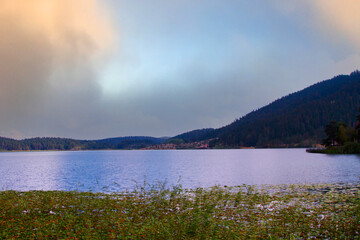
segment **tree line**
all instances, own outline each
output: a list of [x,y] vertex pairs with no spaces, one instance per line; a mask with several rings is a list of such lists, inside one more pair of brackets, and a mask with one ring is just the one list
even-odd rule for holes
[[164,142],[167,140],[162,138],[142,137],[129,137],[113,138],[98,140],[78,140],[66,138],[46,137],[39,138],[41,137],[19,140],[8,138],[0,137],[0,150],[5,151],[15,151],[48,150],[89,150],[112,149],[139,149]]

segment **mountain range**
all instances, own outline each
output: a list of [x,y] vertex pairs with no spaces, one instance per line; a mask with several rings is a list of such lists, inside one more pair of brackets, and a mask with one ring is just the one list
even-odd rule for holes
[[140,149],[162,144],[178,142],[185,143],[190,147],[189,143],[207,142],[210,148],[269,147],[306,147],[321,143],[325,137],[324,130],[325,126],[332,121],[344,122],[353,126],[356,120],[356,116],[360,105],[360,71],[355,71],[349,75],[340,75],[328,80],[322,81],[297,92],[285,96],[261,108],[249,113],[226,126],[217,129],[209,128],[190,131],[170,138],[138,137],[122,137],[97,140],[79,140],[64,138],[35,138],[20,140],[0,137],[0,150],[75,150],[98,149]]

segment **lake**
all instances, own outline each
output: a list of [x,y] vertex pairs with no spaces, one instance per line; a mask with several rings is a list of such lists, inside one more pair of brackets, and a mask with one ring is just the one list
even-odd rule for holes
[[185,188],[208,187],[216,185],[222,185],[233,186],[245,184],[257,185],[264,184],[299,184],[322,183],[351,183],[360,182],[360,155],[331,155],[306,153],[305,149],[239,149],[237,150],[181,150],[97,151],[11,152],[0,153],[0,190],[17,190],[21,191],[36,190],[70,190],[104,192],[111,192],[125,190],[132,190],[136,185],[140,186],[144,185],[144,181],[151,185],[167,182],[168,187],[179,183]]

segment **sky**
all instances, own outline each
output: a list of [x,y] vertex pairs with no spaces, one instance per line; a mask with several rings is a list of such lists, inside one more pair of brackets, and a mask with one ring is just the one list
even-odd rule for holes
[[191,130],[211,127],[216,128],[229,124],[236,119],[281,97],[337,75],[349,73],[360,68],[360,1],[356,0],[191,0],[26,0],[0,0],[0,136],[20,139],[34,137],[65,137],[79,139],[97,139],[122,136],[173,136]]

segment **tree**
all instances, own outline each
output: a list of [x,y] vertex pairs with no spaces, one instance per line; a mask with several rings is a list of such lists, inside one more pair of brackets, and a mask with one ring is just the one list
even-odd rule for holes
[[330,146],[343,145],[347,142],[354,142],[356,139],[356,131],[346,123],[342,122],[331,121],[326,127],[325,130],[327,137],[324,141],[325,146]]
[[360,141],[360,107],[359,110],[359,115],[357,115],[356,120],[357,118],[357,122],[355,124],[356,137],[357,141]]
[[336,145],[336,138],[338,130],[338,123],[335,121],[331,121],[325,128],[325,132],[327,136],[328,137],[324,140],[324,144],[327,146],[332,146]]
[[338,130],[336,138],[336,140],[340,145],[344,145],[347,142],[354,142],[356,133],[354,132],[356,131],[347,124],[345,123],[339,123]]

